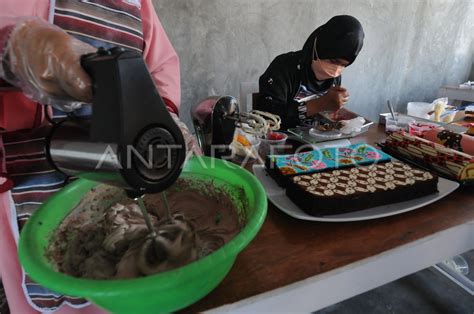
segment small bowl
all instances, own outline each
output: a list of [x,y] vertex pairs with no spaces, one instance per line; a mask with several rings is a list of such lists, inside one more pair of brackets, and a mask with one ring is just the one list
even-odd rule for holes
[[261,142],[259,150],[260,158],[261,156],[264,160],[269,154],[273,155],[280,154],[284,152],[285,150],[285,144],[288,138],[288,135],[284,133],[280,132],[271,132],[282,136],[282,137],[283,138],[274,140],[268,139],[261,139]]
[[[70,184],[54,195],[35,212],[22,230],[19,243],[19,255],[21,264],[32,279],[43,286],[59,293],[88,299],[109,312],[116,313],[152,313],[177,311],[195,302],[205,296],[219,284],[230,270],[237,256],[255,237],[264,221],[267,209],[267,196],[260,182],[248,171],[232,163],[207,157],[194,157],[188,161],[180,177],[211,181],[217,186],[225,189],[234,201],[238,209],[247,208],[246,212],[238,212],[246,217],[246,223],[242,230],[229,242],[211,254],[194,262],[179,268],[154,275],[126,280],[94,280],[74,277],[58,272],[45,255],[52,236],[65,217],[80,203],[84,195],[98,184],[84,179],[79,179]],[[244,207],[242,202],[246,202],[248,206]],[[245,198],[241,197],[243,191]]]

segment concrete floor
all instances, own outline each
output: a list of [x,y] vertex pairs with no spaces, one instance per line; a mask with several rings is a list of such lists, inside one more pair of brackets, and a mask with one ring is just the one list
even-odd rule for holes
[[[378,313],[409,314],[413,313],[420,314],[474,314],[474,296],[472,296],[433,268],[429,268],[367,292],[326,308],[315,313],[318,314],[359,314]],[[473,278],[474,272],[474,251],[467,254],[463,254],[470,266],[470,273],[468,277]]]

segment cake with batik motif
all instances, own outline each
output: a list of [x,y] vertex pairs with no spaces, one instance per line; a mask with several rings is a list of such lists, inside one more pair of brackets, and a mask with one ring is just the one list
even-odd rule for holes
[[465,120],[470,121],[474,121],[474,105],[472,105],[465,108]]
[[413,199],[432,194],[437,192],[438,177],[430,172],[418,169],[398,161],[382,163],[365,166],[331,170],[322,172],[294,176],[289,179],[286,192],[287,196],[306,213],[315,216],[337,214],[359,210]]
[[368,144],[357,144],[352,146],[318,149],[301,153],[286,155],[271,155],[266,158],[265,166],[267,171],[274,180],[281,186],[285,187],[290,178],[294,176],[326,171],[334,169],[339,169],[370,164],[387,162],[391,160],[390,156]]

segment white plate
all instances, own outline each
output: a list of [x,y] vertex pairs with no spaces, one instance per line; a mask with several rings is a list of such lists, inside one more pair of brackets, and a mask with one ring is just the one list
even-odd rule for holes
[[313,216],[309,215],[302,210],[286,196],[285,189],[278,186],[276,182],[272,179],[266,171],[264,165],[253,165],[253,172],[262,184],[267,193],[269,200],[279,209],[292,217],[303,220],[327,222],[343,222],[367,220],[380,218],[404,213],[430,204],[450,194],[459,187],[459,183],[442,178],[439,178],[438,187],[439,192],[434,194],[407,201],[386,205],[379,206],[367,209],[342,214],[332,215]]

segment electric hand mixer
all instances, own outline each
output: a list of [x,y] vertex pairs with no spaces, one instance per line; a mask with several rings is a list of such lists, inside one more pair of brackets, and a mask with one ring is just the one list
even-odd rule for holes
[[92,117],[71,117],[55,126],[47,139],[47,158],[56,169],[67,175],[80,177],[124,188],[129,196],[136,199],[142,207],[144,217],[152,234],[154,233],[141,199],[144,194],[162,192],[174,183],[180,174],[186,153],[185,143],[181,131],[174,122],[156,88],[143,59],[139,53],[118,48],[106,49],[101,48],[95,53],[82,56],[81,65],[91,77],[93,94]]
[[237,100],[231,96],[211,96],[194,105],[191,110],[191,115],[195,130],[197,140],[205,155],[220,158],[229,156],[230,152],[230,145],[234,138],[234,134],[237,127],[241,129],[246,133],[253,134],[259,137],[263,137],[270,131],[277,130],[280,128],[281,120],[279,116],[266,112],[252,110],[249,112],[240,112]]

